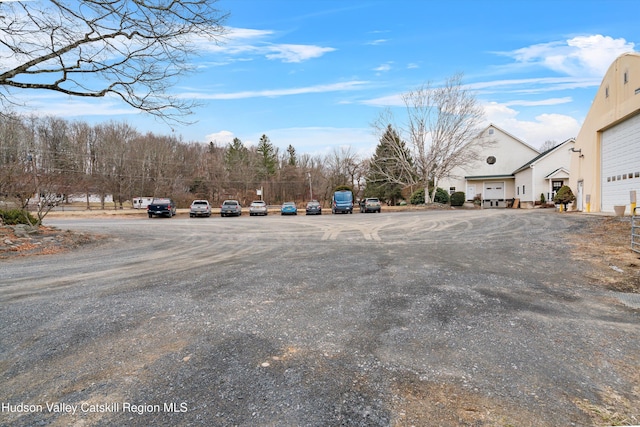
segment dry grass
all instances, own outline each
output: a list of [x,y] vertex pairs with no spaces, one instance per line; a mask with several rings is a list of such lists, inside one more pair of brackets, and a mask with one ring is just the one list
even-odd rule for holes
[[602,219],[590,222],[587,228],[581,232],[572,236],[571,240],[573,245],[573,259],[586,261],[594,268],[586,274],[594,283],[615,291],[640,293],[640,254],[631,250],[631,228],[629,216],[625,218],[611,217],[603,217]]
[[31,234],[27,237],[18,237],[15,233],[12,227],[0,226],[0,259],[4,259],[17,256],[48,255],[68,251],[81,245],[101,239],[103,236],[85,234],[59,230],[55,228],[43,226],[39,227],[37,233]]

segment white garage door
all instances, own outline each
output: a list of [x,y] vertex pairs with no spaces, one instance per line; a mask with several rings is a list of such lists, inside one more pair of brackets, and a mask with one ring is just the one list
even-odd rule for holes
[[602,200],[601,211],[606,212],[613,212],[613,205],[630,205],[630,191],[635,190],[640,198],[640,115],[637,115],[603,132],[601,141],[602,177],[601,188]]
[[504,182],[486,182],[484,188],[484,200],[504,200],[505,198]]

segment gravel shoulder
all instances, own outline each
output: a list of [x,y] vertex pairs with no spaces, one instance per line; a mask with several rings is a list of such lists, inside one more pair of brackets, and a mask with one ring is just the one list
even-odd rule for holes
[[[612,238],[617,231],[623,237],[624,220],[552,212],[504,211],[452,211],[252,218],[169,219],[117,218],[52,218],[49,225],[90,236],[107,236],[56,254],[25,256],[11,253],[2,263],[0,274],[0,402],[11,406],[0,414],[1,425],[315,425],[398,426],[421,425],[509,425],[528,426],[640,424],[640,310],[623,303],[618,296],[637,292],[637,256],[627,254]],[[78,412],[57,412],[46,405],[65,402]],[[34,411],[16,410],[20,404],[31,405]]]

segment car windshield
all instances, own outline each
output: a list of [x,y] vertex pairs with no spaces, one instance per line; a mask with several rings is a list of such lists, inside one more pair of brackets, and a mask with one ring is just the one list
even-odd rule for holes
[[196,205],[206,205],[209,204],[205,201],[195,201],[191,204]]
[[308,206],[311,207],[315,206],[319,206],[319,202],[308,202]]
[[252,205],[255,206],[264,206],[265,204],[265,202],[261,201],[256,201],[252,202]]
[[295,203],[293,202],[285,202],[283,205],[288,207],[295,206]]
[[378,203],[379,201],[378,199],[374,198],[371,198],[367,199],[368,202],[373,203]]
[[239,203],[235,201],[226,201],[222,204],[227,205],[236,205]]
[[336,192],[334,196],[336,201],[350,201],[352,200],[352,196],[351,192],[345,191],[339,191],[341,192]]

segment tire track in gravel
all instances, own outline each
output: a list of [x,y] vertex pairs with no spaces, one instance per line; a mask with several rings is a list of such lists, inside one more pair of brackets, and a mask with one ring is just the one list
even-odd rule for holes
[[[134,227],[125,221],[115,235],[115,240],[103,248],[109,255],[105,257],[104,250],[99,250],[94,254],[64,254],[39,267],[35,267],[33,272],[26,270],[24,275],[4,280],[0,276],[0,301],[15,299],[76,285],[89,285],[98,279],[108,277],[115,282],[127,280],[131,283],[137,282],[143,287],[145,276],[163,274],[167,275],[179,273],[252,255],[257,255],[266,252],[269,248],[252,245],[256,238],[250,234],[244,233],[241,225],[220,227],[216,224],[203,228],[201,223],[195,227],[191,224],[182,225],[176,221],[172,224],[173,235],[162,235],[154,225],[136,222]],[[84,230],[92,230],[91,225],[82,224]]]

